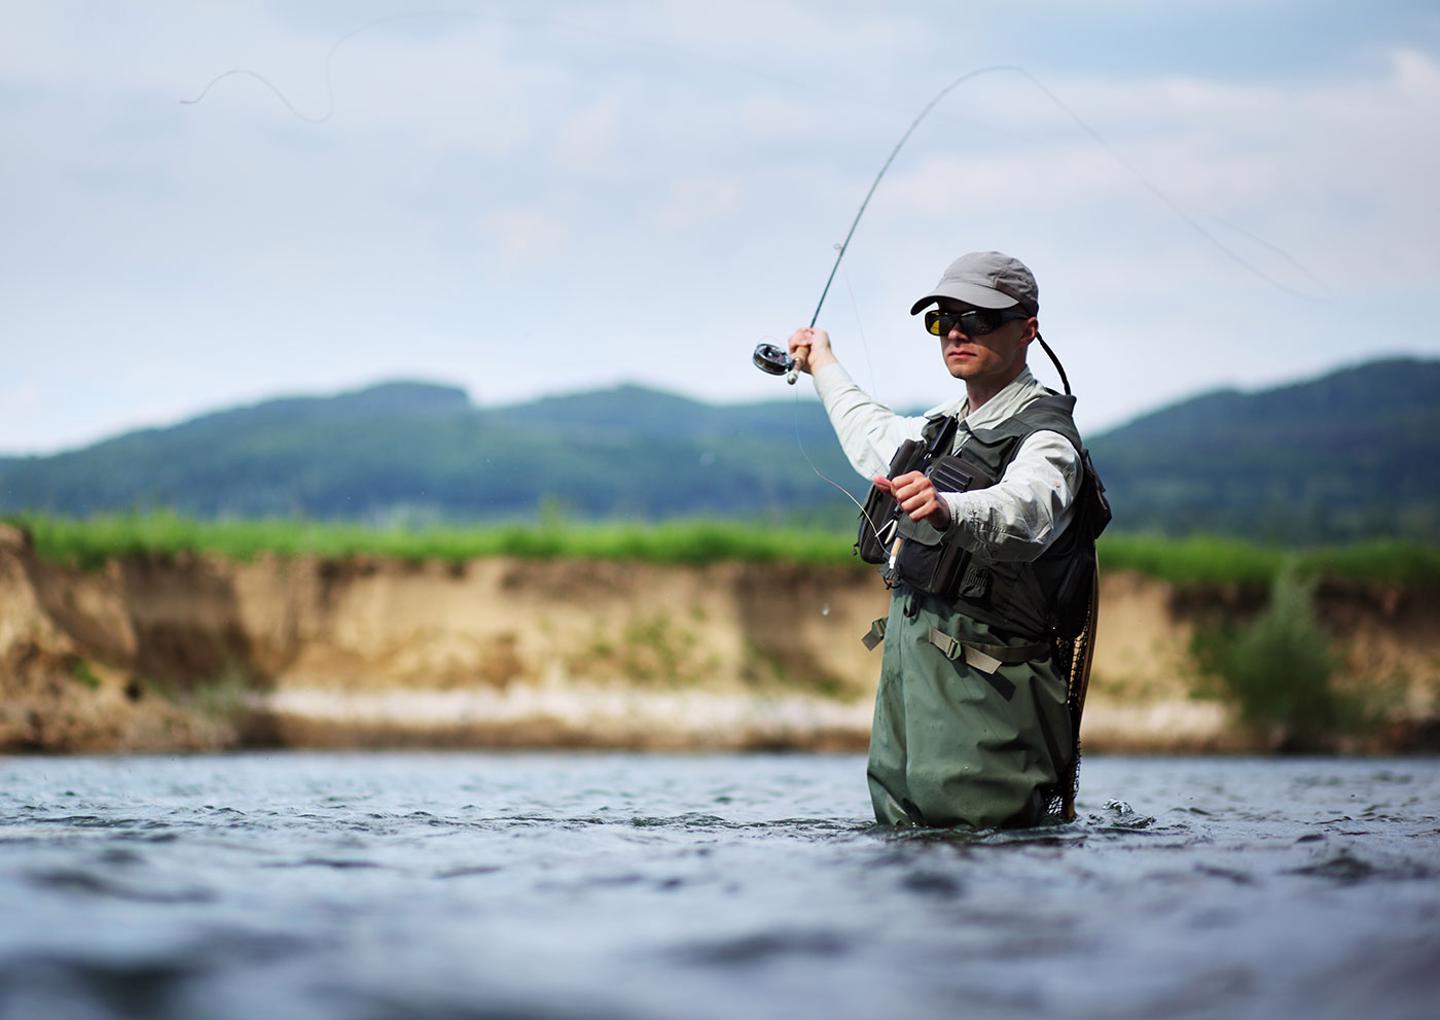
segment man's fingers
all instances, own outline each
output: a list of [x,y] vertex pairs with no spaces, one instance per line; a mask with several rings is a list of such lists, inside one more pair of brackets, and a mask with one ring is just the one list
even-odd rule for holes
[[919,493],[934,492],[933,485],[927,477],[917,472],[912,472],[894,480],[896,497],[903,500]]
[[[892,494],[901,509],[913,520],[919,521],[943,512],[938,495],[930,479],[921,472],[911,471],[890,480],[878,475],[871,478],[875,486]],[[942,516],[942,521],[949,518]]]
[[939,496],[930,479],[921,472],[912,471],[890,480],[875,475],[872,480],[877,487],[890,492],[896,500],[901,510],[917,521],[928,518],[940,511]]
[[897,499],[903,499],[920,490],[916,486],[924,486],[929,484],[928,480],[921,472],[908,472],[891,480],[892,489]]
[[901,509],[909,515],[912,520],[919,521],[930,517],[935,514],[941,509],[938,496],[934,491],[929,491],[916,494],[900,503]]

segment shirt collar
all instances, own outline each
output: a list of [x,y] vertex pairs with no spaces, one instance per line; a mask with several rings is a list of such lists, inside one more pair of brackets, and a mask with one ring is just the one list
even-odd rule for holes
[[1027,366],[1005,387],[972,413],[969,412],[967,395],[925,411],[925,417],[956,416],[972,428],[983,428],[992,426],[1010,417],[1032,400],[1047,393],[1046,388],[1034,378]]

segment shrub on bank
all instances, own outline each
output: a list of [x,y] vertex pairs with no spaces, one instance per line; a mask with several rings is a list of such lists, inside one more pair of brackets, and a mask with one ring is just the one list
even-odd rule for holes
[[1336,738],[1363,727],[1368,715],[1364,702],[1356,695],[1338,691],[1333,682],[1338,662],[1315,612],[1313,601],[1314,579],[1303,576],[1293,562],[1283,566],[1272,579],[1267,607],[1242,626],[1198,630],[1192,647],[1200,667],[1219,684],[1219,692],[1236,706],[1243,722],[1267,734],[1275,747],[1285,750],[1315,750],[1331,748]]

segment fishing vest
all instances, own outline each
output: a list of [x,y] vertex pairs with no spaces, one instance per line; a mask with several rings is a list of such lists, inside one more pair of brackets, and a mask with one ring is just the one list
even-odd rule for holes
[[[1038,431],[1053,431],[1067,439],[1081,455],[1082,480],[1069,525],[1038,559],[1027,562],[996,562],[965,550],[925,522],[912,521],[890,499],[891,515],[874,489],[861,528],[857,550],[866,561],[880,563],[887,585],[903,584],[952,603],[960,612],[1027,641],[1074,637],[1083,627],[1096,566],[1095,540],[1111,519],[1103,487],[1072,419],[1075,397],[1052,394],[1035,399],[994,428],[972,428],[954,417],[940,416],[929,419],[919,441],[903,445],[891,466],[890,478],[909,470],[923,470],[941,491],[977,491],[998,482],[1027,437]],[[961,443],[954,454],[948,453],[957,435]],[[874,525],[879,517],[887,521],[880,529]]]

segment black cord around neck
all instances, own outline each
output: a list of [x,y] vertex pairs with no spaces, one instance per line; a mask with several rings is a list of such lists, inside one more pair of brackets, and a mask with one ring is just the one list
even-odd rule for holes
[[1055,366],[1060,376],[1061,381],[1067,396],[1073,395],[1063,366],[1054,352],[1042,337],[1038,331],[1037,332],[1034,339],[1038,340],[1043,349]]

